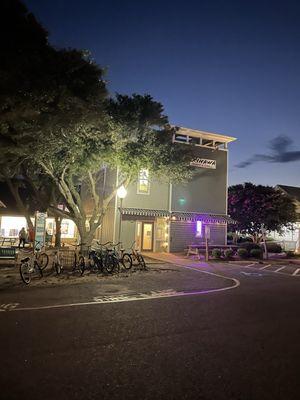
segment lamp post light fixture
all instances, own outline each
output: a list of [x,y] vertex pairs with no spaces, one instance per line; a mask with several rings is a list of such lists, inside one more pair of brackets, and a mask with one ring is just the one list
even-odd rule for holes
[[[118,238],[118,242],[120,242],[121,237],[121,233],[122,217],[122,210],[123,200],[126,196],[127,195],[127,191],[123,184],[122,186],[119,187],[117,191],[117,196],[119,197],[120,201],[120,205],[119,209],[120,213],[119,224]],[[119,246],[120,248],[120,245]]]

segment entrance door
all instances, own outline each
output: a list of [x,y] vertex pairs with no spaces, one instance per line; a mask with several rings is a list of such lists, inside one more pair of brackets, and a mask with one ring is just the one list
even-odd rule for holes
[[153,225],[154,225],[153,222],[143,222],[142,225],[142,251],[152,251],[153,249],[153,230],[154,232]]

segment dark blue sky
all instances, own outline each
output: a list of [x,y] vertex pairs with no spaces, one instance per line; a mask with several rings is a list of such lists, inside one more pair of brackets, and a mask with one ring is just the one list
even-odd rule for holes
[[[300,1],[233,1],[227,0],[193,1],[93,0],[24,0],[27,6],[50,32],[50,42],[61,47],[75,47],[90,50],[96,62],[108,68],[107,78],[111,92],[130,93],[149,93],[164,104],[166,113],[174,124],[235,136],[239,140],[230,146],[230,184],[247,181],[274,185],[278,183],[299,186],[300,148],[300,47]],[[280,135],[288,136],[293,142],[285,148],[278,139],[275,150],[269,150],[270,141]],[[247,160],[242,169],[234,166]]]

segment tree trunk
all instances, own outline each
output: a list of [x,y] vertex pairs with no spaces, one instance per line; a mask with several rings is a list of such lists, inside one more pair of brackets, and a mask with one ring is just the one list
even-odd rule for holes
[[60,248],[61,246],[61,217],[57,217],[56,215],[55,220],[55,247]]
[[91,246],[96,230],[98,227],[98,225],[92,225],[91,229],[88,230],[85,225],[79,224],[76,223],[79,232],[80,238],[80,243],[82,248],[86,248],[90,246]]
[[30,213],[28,209],[23,202],[21,198],[19,193],[19,189],[18,185],[14,184],[11,179],[6,179],[6,182],[9,189],[14,198],[17,207],[19,211],[26,219],[29,231],[34,231],[34,225],[31,220],[30,215]]

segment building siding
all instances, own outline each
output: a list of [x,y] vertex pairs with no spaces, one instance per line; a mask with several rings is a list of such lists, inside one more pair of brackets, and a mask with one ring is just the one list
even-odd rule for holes
[[123,206],[126,207],[149,209],[167,210],[169,205],[168,203],[169,199],[169,184],[159,182],[155,180],[151,180],[151,175],[150,177],[150,194],[137,194],[137,181],[132,184],[128,188],[127,195],[123,202]]
[[206,159],[216,160],[216,169],[195,168],[195,174],[192,179],[192,180],[183,184],[176,184],[172,186],[172,211],[194,212],[205,213],[212,213],[227,214],[227,151],[206,149],[202,147],[195,147],[195,157],[198,157]]
[[[203,227],[202,237],[197,239],[196,234],[196,222],[186,221],[171,221],[170,226],[170,252],[178,252],[187,249],[187,246],[193,244],[205,244],[204,235],[204,229]],[[210,227],[210,238],[209,243],[216,245],[222,245],[226,244],[226,225],[217,224],[208,224]]]

